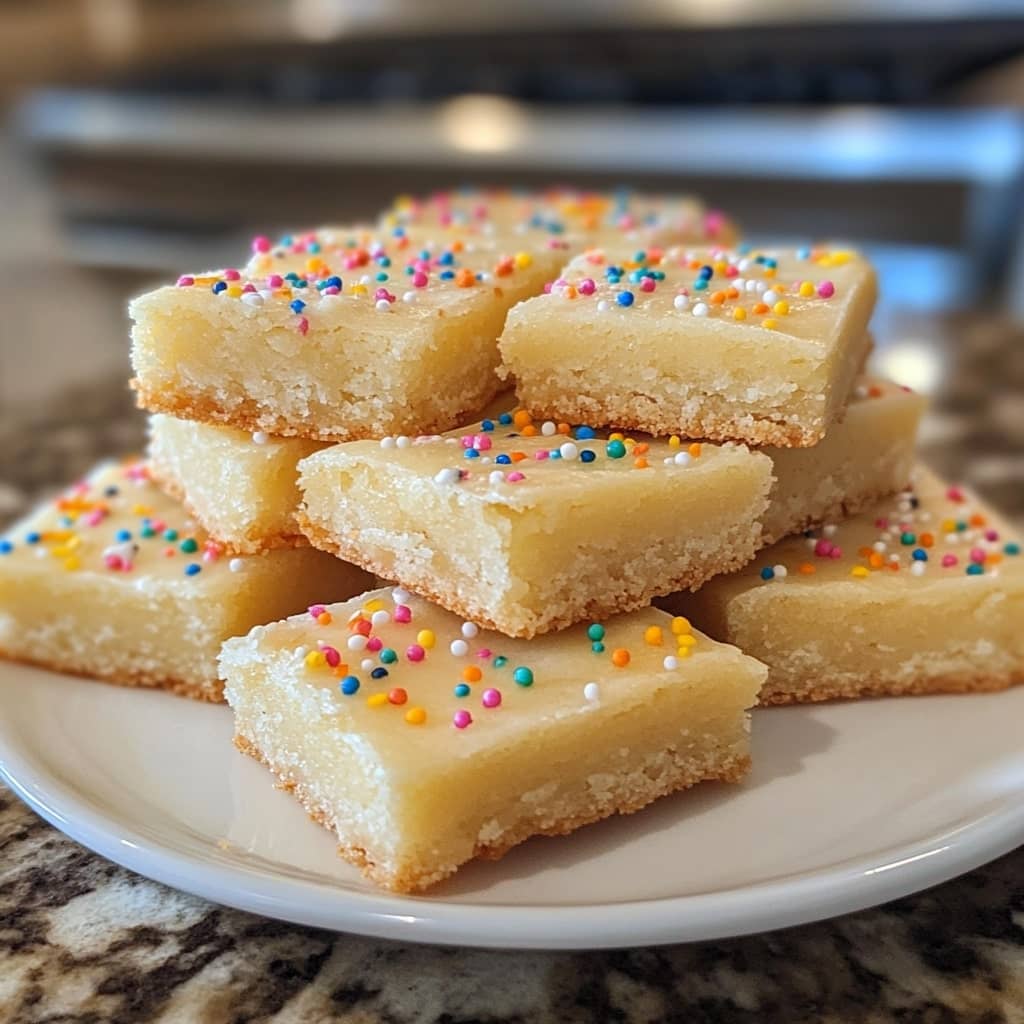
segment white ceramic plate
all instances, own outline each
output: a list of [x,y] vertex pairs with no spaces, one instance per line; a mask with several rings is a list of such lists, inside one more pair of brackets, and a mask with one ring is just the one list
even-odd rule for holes
[[69,836],[134,871],[215,901],[291,921],[403,940],[501,947],[592,948],[715,938],[787,926],[870,906],[945,880],[1024,843],[1024,687],[997,695],[923,698],[757,711],[755,718],[755,772],[742,786],[708,784],[660,802],[634,816],[610,820],[565,838],[532,840],[497,863],[473,863],[428,897],[403,898],[379,892],[335,856],[332,836],[311,822],[293,799],[274,788],[265,769],[233,749],[231,711],[153,692],[127,690],[0,663],[0,775],[35,809]]

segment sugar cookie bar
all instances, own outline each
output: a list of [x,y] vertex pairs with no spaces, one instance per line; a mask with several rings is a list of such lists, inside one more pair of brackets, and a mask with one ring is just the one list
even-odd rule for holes
[[144,295],[131,302],[134,384],[140,405],[152,411],[277,435],[332,440],[450,429],[475,412],[499,391],[497,341],[509,306],[540,291],[551,270],[530,250],[499,257],[487,248],[469,253],[464,247],[421,244],[404,235],[371,250],[358,248],[336,266],[319,261],[312,270],[248,276],[236,270],[181,277],[177,284]]
[[516,378],[519,401],[538,418],[557,418],[666,434],[802,448],[817,443],[840,414],[869,345],[866,329],[875,301],[875,275],[867,261],[851,252],[836,250],[735,250],[672,248],[636,252],[623,259],[599,249],[573,259],[548,294],[524,302],[509,313],[500,344],[506,371]]
[[744,565],[757,550],[772,474],[770,458],[739,446],[686,445],[678,439],[639,441],[552,422],[536,424],[521,410],[443,435],[348,443],[327,448],[300,463],[301,528],[314,545],[402,584],[473,621],[512,636],[529,637],[588,618],[644,607],[652,597],[682,587],[694,588],[714,575]]
[[359,569],[308,548],[276,551],[253,557],[229,557],[188,519],[184,508],[149,482],[144,464],[103,463],[89,477],[0,537],[0,656],[130,686],[158,687],[202,700],[222,700],[216,660],[222,641],[307,606],[315,595],[351,596],[367,586],[370,578]]
[[225,644],[220,663],[240,749],[265,763],[317,821],[338,835],[339,853],[384,888],[411,893],[433,885],[474,857],[496,858],[534,834],[563,834],[613,814],[634,812],[659,797],[709,779],[736,781],[749,769],[748,707],[754,703],[766,669],[734,648],[717,643],[652,608],[525,642],[490,633],[405,592],[380,590],[339,605],[312,607],[307,614],[258,628]]
[[[276,437],[261,432],[249,433],[226,426],[179,419],[163,414],[152,414],[149,423],[149,474],[163,490],[180,500],[207,533],[232,553],[254,553],[279,547],[307,543],[295,517],[301,500],[298,484],[298,462],[325,447],[327,443],[295,438]],[[486,407],[485,413],[496,415],[514,405],[514,397],[505,392]]]
[[923,468],[917,470],[913,488],[850,520],[777,544],[740,572],[711,581],[695,594],[672,596],[664,605],[684,613],[714,637],[737,645],[769,666],[769,676],[760,701],[773,704],[873,696],[996,690],[1024,680],[1024,567],[1020,541],[992,511],[958,487],[950,487]]
[[926,403],[922,397],[909,389],[879,378],[866,375],[858,377],[843,419],[833,424],[821,442],[812,448],[767,447],[760,450],[771,457],[776,480],[763,521],[762,544],[767,545],[794,533],[854,515],[907,486],[913,468],[917,428]]

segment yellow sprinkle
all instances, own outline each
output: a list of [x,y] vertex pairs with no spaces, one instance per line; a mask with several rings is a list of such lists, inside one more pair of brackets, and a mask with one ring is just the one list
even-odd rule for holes
[[658,626],[650,626],[645,629],[644,636],[645,643],[652,646],[660,646],[663,641],[662,629]]
[[625,435],[620,432],[614,432],[610,434],[608,440],[613,441],[617,440],[620,441],[625,441]]
[[152,516],[154,513],[154,509],[152,505],[136,504],[132,508],[132,514],[136,516]]
[[369,294],[366,286],[360,283],[351,284],[349,289],[352,294],[361,295]]
[[677,658],[686,658],[690,656],[692,652],[692,647],[686,646],[680,646],[677,650]]
[[417,643],[424,648],[429,650],[435,646],[436,640],[434,632],[429,629],[423,629],[418,632],[417,637]]
[[679,647],[692,647],[696,645],[697,639],[691,634],[683,635],[677,636],[677,643]]
[[761,322],[761,326],[768,329],[772,329],[776,328],[777,324],[776,320],[772,318],[766,318]]
[[951,533],[956,532],[956,520],[950,518],[942,520],[941,528],[944,533]]
[[773,305],[773,312],[779,316],[783,316],[788,314],[790,310],[789,303],[785,300],[780,300]]
[[669,437],[668,442],[670,448],[679,448],[681,445],[681,438],[677,435],[674,434]]
[[692,628],[691,624],[688,619],[682,616],[677,616],[673,618],[671,628],[674,635],[678,636],[690,633]]
[[841,266],[847,263],[857,255],[853,250],[837,250],[833,252],[825,254],[818,259],[818,264],[827,267],[832,267]]
[[229,286],[226,290],[227,295],[231,298],[239,298],[243,293],[242,286],[235,284]]
[[739,321],[744,321],[747,317],[747,312],[744,308],[740,307],[736,307],[733,311],[733,316],[734,320]]
[[522,269],[532,266],[533,258],[531,254],[527,252],[517,252],[514,258],[514,262],[517,268]]
[[420,725],[425,723],[427,718],[426,712],[423,708],[417,707],[413,707],[406,711],[404,717],[406,722],[413,725]]
[[367,705],[370,707],[381,707],[388,704],[388,697],[386,693],[381,692],[370,695],[367,699]]
[[806,298],[812,297],[815,293],[815,288],[813,283],[809,281],[802,281],[799,286],[799,296]]
[[322,651],[317,650],[308,652],[305,658],[305,663],[308,668],[318,668],[323,667],[326,663],[326,659]]
[[859,565],[851,569],[850,575],[856,578],[867,578],[870,574],[869,570],[863,566]]
[[376,598],[365,603],[363,607],[364,611],[372,613],[384,609],[384,603],[380,598]]
[[72,555],[64,559],[63,564],[66,571],[74,571],[81,568],[81,561],[79,557],[74,555]]

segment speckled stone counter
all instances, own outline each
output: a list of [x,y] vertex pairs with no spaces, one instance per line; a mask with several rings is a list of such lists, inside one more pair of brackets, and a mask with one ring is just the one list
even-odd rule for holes
[[[1024,1024],[1024,849],[951,883],[875,910],[774,934],[674,947],[580,954],[489,952],[400,945],[288,925],[221,908],[132,875],[64,838],[0,786],[0,1024],[130,1024],[149,1021],[208,1024],[350,1022],[354,1024],[445,1024],[559,1022],[722,1024],[889,1024]],[[1024,391],[1024,346],[1010,345],[1017,361],[991,355],[1007,344],[982,332],[977,347],[980,370],[959,372],[921,439],[925,454],[941,471],[966,479],[1015,516],[1024,512],[1024,429],[1010,412]],[[0,523],[21,512],[44,491],[83,472],[100,455],[141,449],[144,429],[122,384],[112,381],[26,415],[0,417]],[[1005,401],[991,399],[985,360],[994,359]]]

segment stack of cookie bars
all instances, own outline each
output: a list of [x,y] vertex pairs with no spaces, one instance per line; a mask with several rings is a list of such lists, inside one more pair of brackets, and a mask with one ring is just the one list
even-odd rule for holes
[[477,856],[496,856],[532,835],[561,833],[708,779],[737,781],[750,769],[749,710],[754,704],[1003,688],[1024,678],[1024,567],[1019,544],[990,510],[913,463],[922,400],[907,389],[864,374],[876,286],[873,268],[855,252],[834,247],[757,249],[739,242],[731,221],[691,199],[566,191],[463,193],[397,201],[376,224],[257,239],[243,268],[190,275],[132,302],[134,387],[152,417],[148,459],[103,466],[0,540],[0,649],[9,657],[131,685],[149,685],[232,705],[237,747],[262,761],[337,838],[342,854],[385,888],[418,892]]

